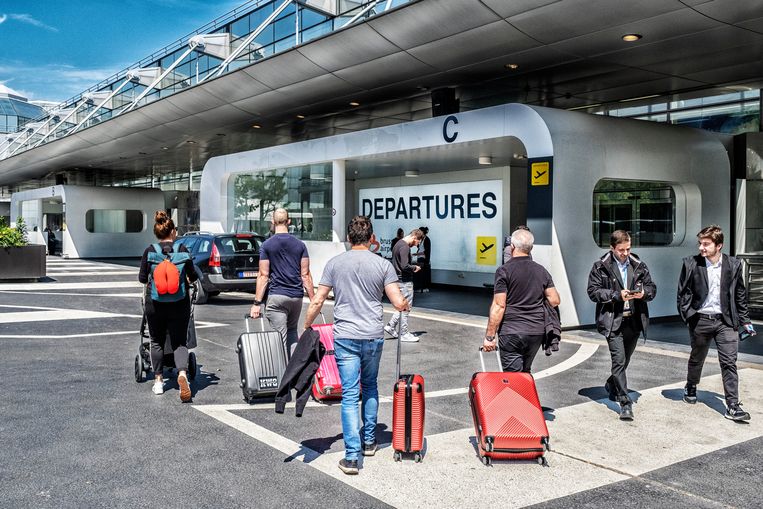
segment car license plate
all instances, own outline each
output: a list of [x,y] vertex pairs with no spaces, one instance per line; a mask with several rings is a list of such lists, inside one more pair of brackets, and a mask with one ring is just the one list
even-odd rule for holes
[[259,377],[259,389],[278,389],[278,377]]
[[243,271],[238,273],[240,279],[241,278],[253,278],[257,277],[257,271]]

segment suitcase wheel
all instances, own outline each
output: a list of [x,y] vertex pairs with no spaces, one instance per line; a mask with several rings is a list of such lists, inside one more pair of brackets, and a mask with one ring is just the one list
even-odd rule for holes
[[139,353],[135,358],[134,373],[135,381],[139,383],[143,381],[143,363],[142,358]]
[[402,453],[399,451],[395,451],[393,455],[393,458],[395,462],[401,462],[402,460]]
[[482,456],[481,459],[482,463],[486,466],[490,466],[492,462],[491,458],[488,456]]
[[422,460],[422,456],[420,452],[416,452],[415,454],[414,452],[414,459],[415,463],[420,463]]
[[197,372],[198,367],[195,353],[189,353],[188,370],[189,379],[192,383],[195,380]]
[[549,467],[549,465],[545,457],[546,456],[539,456],[537,459],[538,463],[543,467]]

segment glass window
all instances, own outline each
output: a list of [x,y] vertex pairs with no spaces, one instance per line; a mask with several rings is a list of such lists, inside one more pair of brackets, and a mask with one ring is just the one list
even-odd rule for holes
[[143,231],[144,227],[144,216],[142,211],[138,210],[95,209],[91,209],[86,212],[86,230],[91,233],[137,233]]
[[673,242],[676,230],[676,193],[668,182],[601,179],[596,185],[593,194],[593,236],[599,247],[609,247],[610,235],[616,230],[624,230],[630,233],[633,246],[667,246]]
[[210,252],[211,246],[211,242],[207,239],[202,239],[199,244],[198,251],[200,253],[206,253]]
[[671,123],[685,125],[721,133],[734,134],[757,131],[759,127],[759,101],[724,105],[671,113]]
[[235,177],[233,198],[234,212],[234,226],[236,231],[247,231],[265,235],[269,232],[273,211],[279,207],[287,208],[291,221],[289,231],[300,238],[308,240],[332,240],[332,193],[330,181],[332,170],[330,162],[311,165],[249,174],[242,174]]

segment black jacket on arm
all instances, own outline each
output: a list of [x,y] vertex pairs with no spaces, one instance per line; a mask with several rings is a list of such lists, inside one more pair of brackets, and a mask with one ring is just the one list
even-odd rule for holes
[[[728,327],[737,328],[743,324],[750,323],[747,301],[747,293],[744,283],[742,264],[738,259],[722,254],[721,285],[721,293],[720,298],[723,321]],[[688,322],[702,306],[708,295],[709,285],[705,258],[699,255],[684,258],[678,284],[677,299],[677,306],[678,312],[684,322]]]
[[628,281],[623,282],[616,260],[610,250],[594,263],[589,275],[587,291],[589,298],[596,303],[596,319],[598,331],[607,338],[621,327],[624,307],[624,302],[621,295],[623,289],[635,290],[640,284],[644,294],[644,298],[630,300],[631,311],[639,320],[644,338],[647,337],[648,320],[649,316],[647,303],[655,298],[657,290],[655,284],[652,280],[648,267],[635,255],[631,252],[629,259]]
[[320,340],[320,334],[315,330],[309,327],[301,336],[285,370],[275,398],[275,413],[283,413],[292,388],[297,390],[297,396],[295,412],[297,417],[301,417],[310,395],[314,376],[326,351]]

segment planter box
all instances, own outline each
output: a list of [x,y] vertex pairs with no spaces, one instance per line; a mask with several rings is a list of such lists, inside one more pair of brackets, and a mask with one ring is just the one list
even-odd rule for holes
[[0,280],[15,279],[35,279],[45,277],[46,273],[46,259],[45,246],[41,245],[31,245],[20,247],[0,247]]

